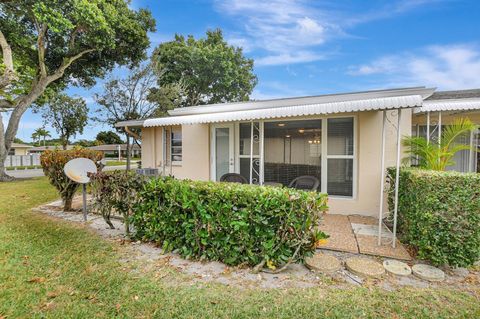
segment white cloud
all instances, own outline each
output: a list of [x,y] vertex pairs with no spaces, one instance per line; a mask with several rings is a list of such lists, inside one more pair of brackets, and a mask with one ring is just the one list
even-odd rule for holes
[[379,75],[385,78],[391,83],[396,83],[404,85],[423,85],[439,87],[441,89],[460,89],[465,88],[480,87],[480,47],[466,44],[460,44],[458,45],[442,45],[431,46],[421,50],[417,53],[405,53],[381,57],[368,64],[351,67],[347,73],[358,76],[366,76]]
[[346,35],[346,29],[359,24],[400,14],[426,4],[445,0],[408,0],[387,2],[387,5],[377,6],[372,9],[366,9],[362,12],[355,12],[340,3],[328,1],[282,0],[261,1],[255,0],[215,0],[216,8],[221,13],[235,18],[240,27],[241,33],[237,30],[234,36],[230,37],[229,43],[242,46],[248,52],[257,50],[255,60],[258,66],[280,65],[310,62],[322,59],[329,53],[323,45],[329,40]]

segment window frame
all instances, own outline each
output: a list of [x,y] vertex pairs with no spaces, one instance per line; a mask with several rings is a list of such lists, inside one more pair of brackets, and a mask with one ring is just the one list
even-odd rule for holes
[[[170,147],[169,148],[170,154],[169,158],[172,165],[175,166],[181,166],[183,162],[183,131],[181,126],[177,127],[173,127],[170,129],[169,136]],[[180,132],[180,138],[173,138],[174,132],[175,130]],[[175,160],[174,161],[173,156],[177,156],[180,155],[182,159],[181,161]],[[174,141],[180,141],[180,146],[176,145],[175,147],[173,144]],[[173,153],[174,148],[178,149],[179,147],[180,149],[180,153]]]

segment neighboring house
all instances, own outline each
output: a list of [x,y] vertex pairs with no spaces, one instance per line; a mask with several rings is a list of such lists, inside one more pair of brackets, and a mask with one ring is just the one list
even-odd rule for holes
[[[240,174],[252,184],[288,185],[295,178],[304,175],[313,176],[320,182],[317,190],[329,193],[329,205],[331,213],[358,214],[376,216],[380,208],[379,194],[383,192],[382,163],[384,158],[386,167],[397,164],[397,141],[401,135],[410,135],[412,125],[412,108],[422,106],[424,100],[433,94],[435,89],[411,88],[303,97],[186,107],[172,110],[167,117],[117,123],[117,127],[142,127],[142,167],[147,168],[157,168],[163,174],[183,178],[218,181],[223,174],[234,172]],[[382,143],[385,139],[384,157],[382,156]],[[398,122],[400,130],[397,135]],[[385,135],[381,134],[385,127]]]
[[[32,147],[29,152],[32,154],[39,154],[45,151],[46,150],[54,150],[56,149],[61,150],[63,149],[61,145],[57,145],[55,146],[44,146]],[[74,145],[67,145],[67,150],[73,149],[76,146]]]
[[[104,157],[126,157],[126,144],[103,144],[105,145],[100,145],[89,147],[87,148],[94,150],[100,151],[104,153]],[[132,144],[134,145],[130,145],[132,158],[133,157],[137,157],[141,155],[141,147],[136,144]],[[120,156],[119,156],[119,152],[120,152]]]
[[16,143],[12,143],[10,150],[8,154],[9,155],[28,155],[29,151],[32,147],[31,145]]
[[[445,91],[436,92],[431,96],[425,100],[422,107],[414,110],[412,121],[412,135],[425,137],[429,136],[431,140],[438,141],[438,135],[441,130],[440,128],[451,123],[455,118],[468,118],[477,125],[480,125],[480,89],[475,89],[471,90]],[[472,132],[470,136],[462,138],[460,142],[471,146],[472,151],[466,150],[458,152],[454,157],[455,165],[447,169],[465,172],[480,172],[480,131]]]

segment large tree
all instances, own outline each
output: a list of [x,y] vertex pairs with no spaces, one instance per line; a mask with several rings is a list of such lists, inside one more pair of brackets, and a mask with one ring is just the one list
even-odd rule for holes
[[112,78],[105,83],[103,93],[94,95],[94,99],[99,106],[95,120],[101,123],[113,126],[119,133],[125,134],[126,142],[127,164],[126,170],[130,170],[131,151],[130,153],[131,138],[133,137],[134,142],[138,142],[138,133],[125,128],[116,128],[115,124],[122,121],[134,120],[147,118],[158,114],[157,104],[151,101],[149,97],[152,88],[155,86],[156,78],[150,65],[141,65],[141,66],[130,69],[128,75],[122,78]]
[[71,138],[77,134],[81,134],[88,121],[88,108],[84,99],[79,97],[71,97],[65,94],[61,93],[52,98],[41,110],[44,121],[53,127],[58,132],[63,149],[66,150]]
[[[0,180],[10,179],[4,172],[4,162],[17,131],[21,117],[33,103],[39,104],[48,98],[51,92],[64,88],[68,85],[89,86],[94,85],[97,77],[102,77],[117,65],[134,65],[145,58],[145,52],[149,45],[147,31],[154,31],[155,22],[148,11],[141,9],[137,11],[130,9],[128,0],[19,0],[17,1],[0,1],[0,46],[2,54],[0,62]],[[4,127],[2,119],[2,112],[10,112],[8,126]]]
[[[207,31],[206,37],[197,40],[191,35],[186,38],[180,35],[176,35],[173,41],[162,43],[155,49],[152,60],[158,75],[158,86],[164,89],[171,85],[181,84],[184,89],[180,101],[180,106],[186,106],[226,102],[247,101],[253,89],[257,83],[257,78],[253,71],[253,60],[244,57],[242,48],[231,46],[224,40],[221,30]],[[157,101],[166,96],[157,92]]]

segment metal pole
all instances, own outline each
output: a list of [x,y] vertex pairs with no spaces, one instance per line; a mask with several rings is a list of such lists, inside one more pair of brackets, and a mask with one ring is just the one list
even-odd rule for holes
[[401,109],[398,109],[398,113],[397,134],[397,151],[396,166],[395,187],[395,191],[394,214],[393,236],[393,240],[392,245],[394,249],[396,246],[396,232],[397,226],[398,204],[399,182],[400,167],[401,147],[401,131],[400,127],[401,123]]
[[439,146],[441,142],[442,124],[442,113],[443,112],[439,111],[438,128],[438,142]]
[[250,180],[250,184],[252,184],[253,172],[253,138],[254,132],[253,121],[250,122],[251,126],[251,130],[250,145]]
[[430,111],[428,111],[427,114],[427,144],[429,143],[430,139]]
[[385,142],[386,118],[386,112],[384,109],[383,113],[382,132],[381,160],[381,167],[380,190],[380,196],[379,211],[379,215],[378,220],[379,218],[378,227],[379,227],[378,232],[378,245],[381,245],[382,227],[383,211],[384,193],[385,159],[384,160],[385,154]]
[[260,183],[258,184],[263,185],[264,183],[264,121],[260,121],[259,123],[260,133],[259,131],[260,141],[260,146],[259,144],[260,150],[260,167],[259,165],[260,173]]
[[86,194],[87,196],[86,184],[82,184],[83,206],[82,211],[83,209],[83,218],[86,223],[87,220],[87,201]]

